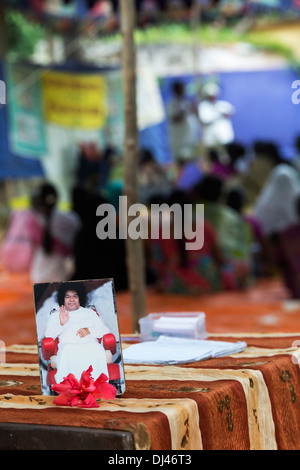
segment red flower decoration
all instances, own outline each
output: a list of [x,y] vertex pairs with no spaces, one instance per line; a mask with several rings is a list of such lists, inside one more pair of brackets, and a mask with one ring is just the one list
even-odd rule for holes
[[82,373],[80,381],[71,373],[59,384],[51,385],[51,389],[59,394],[54,400],[55,405],[72,406],[76,406],[86,408],[95,407],[99,407],[97,400],[101,399],[108,400],[114,399],[116,395],[116,388],[107,382],[108,378],[103,372],[95,382],[91,374],[93,369],[91,365],[87,370]]

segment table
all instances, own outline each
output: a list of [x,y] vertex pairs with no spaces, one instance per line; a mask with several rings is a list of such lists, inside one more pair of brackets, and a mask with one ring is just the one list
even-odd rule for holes
[[[222,335],[210,336],[208,340],[245,341],[248,346],[243,352],[230,356],[177,366],[125,365],[126,393],[112,401],[102,401],[99,408],[85,409],[57,406],[53,404],[53,397],[41,395],[37,349],[35,345],[12,345],[6,349],[6,361],[0,365],[0,449],[48,448],[63,449],[174,450],[178,451],[231,449],[238,450],[259,449],[263,450],[286,449],[300,449],[300,380],[298,359],[299,355],[300,334],[280,334]],[[122,340],[123,348],[128,345]]]

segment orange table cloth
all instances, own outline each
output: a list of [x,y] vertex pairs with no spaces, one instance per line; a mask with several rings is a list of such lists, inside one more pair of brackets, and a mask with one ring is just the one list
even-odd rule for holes
[[[83,429],[126,431],[132,433],[134,450],[178,450],[182,451],[227,449],[240,450],[258,449],[283,450],[300,449],[300,380],[298,358],[298,346],[300,342],[300,334],[277,333],[264,335],[253,334],[245,336],[233,335],[210,336],[208,340],[246,341],[247,347],[243,352],[229,356],[176,366],[125,365],[126,393],[112,401],[101,401],[99,408],[84,409],[58,406],[53,404],[53,397],[41,395],[41,391],[37,349],[35,345],[14,345],[7,348],[5,361],[0,366],[0,422],[32,425],[67,426]],[[123,337],[123,347],[127,346]]]

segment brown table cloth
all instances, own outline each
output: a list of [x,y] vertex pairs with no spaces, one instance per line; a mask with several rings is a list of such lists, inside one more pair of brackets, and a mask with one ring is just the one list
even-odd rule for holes
[[[0,365],[0,423],[14,423],[18,425],[46,426],[64,428],[129,432],[132,437],[133,448],[137,450],[178,450],[182,451],[197,450],[300,449],[300,382],[297,347],[300,343],[300,334],[262,334],[210,336],[208,340],[245,341],[248,345],[245,351],[229,356],[177,366],[125,365],[126,393],[112,401],[102,401],[99,408],[85,409],[58,406],[53,404],[53,397],[41,396],[40,376],[36,345],[14,345],[6,349],[6,361]],[[122,347],[126,347],[125,338]]]

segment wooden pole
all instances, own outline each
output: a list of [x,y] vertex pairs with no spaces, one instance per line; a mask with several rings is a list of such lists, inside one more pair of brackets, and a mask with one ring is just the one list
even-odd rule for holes
[[[4,65],[6,58],[8,50],[7,28],[5,18],[5,10],[1,1],[0,1],[0,61],[2,64],[2,70],[4,69]],[[3,183],[2,182],[5,196],[4,207],[8,209],[9,205],[10,198],[14,193],[14,185],[11,181],[6,179]],[[4,73],[2,78],[4,80]],[[7,95],[6,98],[7,100]]]
[[[134,39],[134,32],[136,20],[135,0],[119,0],[121,17],[122,47],[122,72],[124,103],[125,134],[124,151],[124,195],[127,196],[127,208],[139,201],[137,177],[139,154],[137,119],[136,92],[136,55]],[[139,331],[139,326],[138,319],[146,315],[146,310],[145,301],[146,297],[145,280],[145,265],[143,240],[140,238],[132,240],[128,235],[126,240],[127,268],[132,305],[132,311],[133,331]],[[129,217],[127,227],[130,223]]]
[[194,67],[195,75],[198,71],[198,56],[199,48],[198,35],[199,31],[200,21],[201,6],[199,1],[198,0],[194,0],[191,9],[191,29],[193,36],[193,51]]
[[199,53],[201,50],[202,45],[199,36],[199,29],[201,25],[201,5],[199,0],[194,0],[191,11],[191,29],[193,37],[192,46],[193,63],[195,86],[196,84],[196,91],[199,92],[201,84],[201,71],[199,68]]

